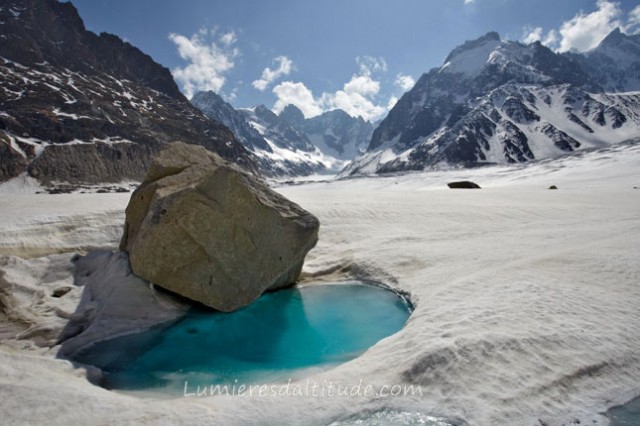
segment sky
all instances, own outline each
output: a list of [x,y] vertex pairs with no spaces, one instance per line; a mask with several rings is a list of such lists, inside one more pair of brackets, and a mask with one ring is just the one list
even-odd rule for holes
[[440,65],[451,50],[465,41],[475,39],[491,31],[497,31],[503,39],[527,42],[539,41],[556,51],[586,51],[595,47],[609,32],[618,27],[625,33],[634,34],[640,31],[640,0],[271,0],[72,0],[89,31],[114,33],[139,48],[170,70],[183,93],[188,97],[201,90],[213,90],[238,109],[263,104],[277,112],[292,102],[308,117],[336,108],[372,121],[382,118],[404,92],[408,91],[422,74]]

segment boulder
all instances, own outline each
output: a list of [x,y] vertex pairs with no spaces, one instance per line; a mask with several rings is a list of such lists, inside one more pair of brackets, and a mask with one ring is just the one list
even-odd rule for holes
[[480,189],[481,187],[477,184],[473,182],[469,181],[460,181],[456,182],[451,182],[447,184],[449,188],[456,189]]
[[319,222],[316,217],[272,190],[260,179],[201,147],[177,142],[168,145],[154,160],[142,184],[134,191],[126,211],[126,221],[120,249],[128,252],[132,268],[135,274],[173,292],[221,311],[229,312],[250,304],[265,291],[289,286],[295,283],[301,271],[305,255],[317,243]]

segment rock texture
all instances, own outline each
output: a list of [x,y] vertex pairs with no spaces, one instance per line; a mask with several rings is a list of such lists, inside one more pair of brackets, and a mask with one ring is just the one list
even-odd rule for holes
[[169,71],[135,47],[113,35],[103,34],[97,35],[87,30],[73,5],[52,0],[5,0],[0,7],[0,182],[25,172],[45,183],[57,182],[84,183],[115,182],[125,179],[142,179],[153,157],[165,143],[181,140],[204,147],[250,170],[257,170],[251,155],[225,126],[203,115],[180,92]]
[[243,171],[238,167],[199,147],[174,142],[160,153],[151,166],[141,186],[133,193],[126,211],[126,223],[120,249],[129,252],[132,269],[138,275],[171,291],[222,311],[231,311],[250,304],[265,291],[288,286],[294,283],[300,274],[305,255],[317,242],[319,222],[314,216],[270,189],[261,181]]

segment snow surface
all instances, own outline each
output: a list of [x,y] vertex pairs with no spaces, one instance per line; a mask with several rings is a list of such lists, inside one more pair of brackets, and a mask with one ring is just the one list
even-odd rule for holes
[[298,149],[289,149],[281,147],[268,138],[264,138],[273,152],[270,152],[256,148],[252,151],[256,156],[270,158],[275,164],[281,164],[283,168],[286,168],[286,163],[289,162],[296,164],[311,164],[309,165],[321,164],[329,171],[335,171],[344,166],[346,162],[338,160],[336,158],[323,154],[317,147],[312,151],[305,151]]
[[[281,186],[276,189],[318,216],[321,222],[319,245],[309,253],[304,269],[304,282],[325,281],[349,276],[381,281],[410,295],[416,309],[403,330],[379,342],[359,358],[308,379],[321,384],[357,385],[412,384],[421,386],[422,396],[293,396],[271,397],[245,396],[185,397],[170,401],[115,393],[89,384],[83,370],[55,357],[56,349],[37,348],[28,337],[13,337],[4,317],[0,317],[0,402],[4,424],[291,424],[295,425],[348,424],[353,415],[387,417],[394,423],[440,417],[471,425],[608,424],[603,412],[640,394],[640,215],[640,146],[621,145],[544,162],[466,170],[454,170]],[[0,193],[1,284],[5,294],[17,294],[14,310],[27,312],[56,331],[62,322],[55,308],[67,312],[80,298],[79,288],[58,299],[47,296],[49,288],[71,280],[67,259],[90,246],[116,247],[129,194],[41,195]],[[469,178],[484,187],[480,190],[448,190],[445,183]],[[546,189],[551,183],[560,187],[555,191]]]
[[503,42],[496,40],[490,40],[475,48],[460,53],[442,66],[440,72],[462,73],[467,77],[473,77],[480,73],[485,65],[490,62],[497,48],[503,44]]

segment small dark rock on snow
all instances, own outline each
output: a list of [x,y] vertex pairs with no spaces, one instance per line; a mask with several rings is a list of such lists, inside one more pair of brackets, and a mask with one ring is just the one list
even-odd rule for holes
[[52,297],[59,298],[65,295],[72,290],[72,286],[63,286],[57,288],[53,290],[52,295]]
[[477,184],[473,182],[469,181],[460,181],[456,182],[451,182],[447,184],[449,188],[456,189],[480,189],[481,187]]

